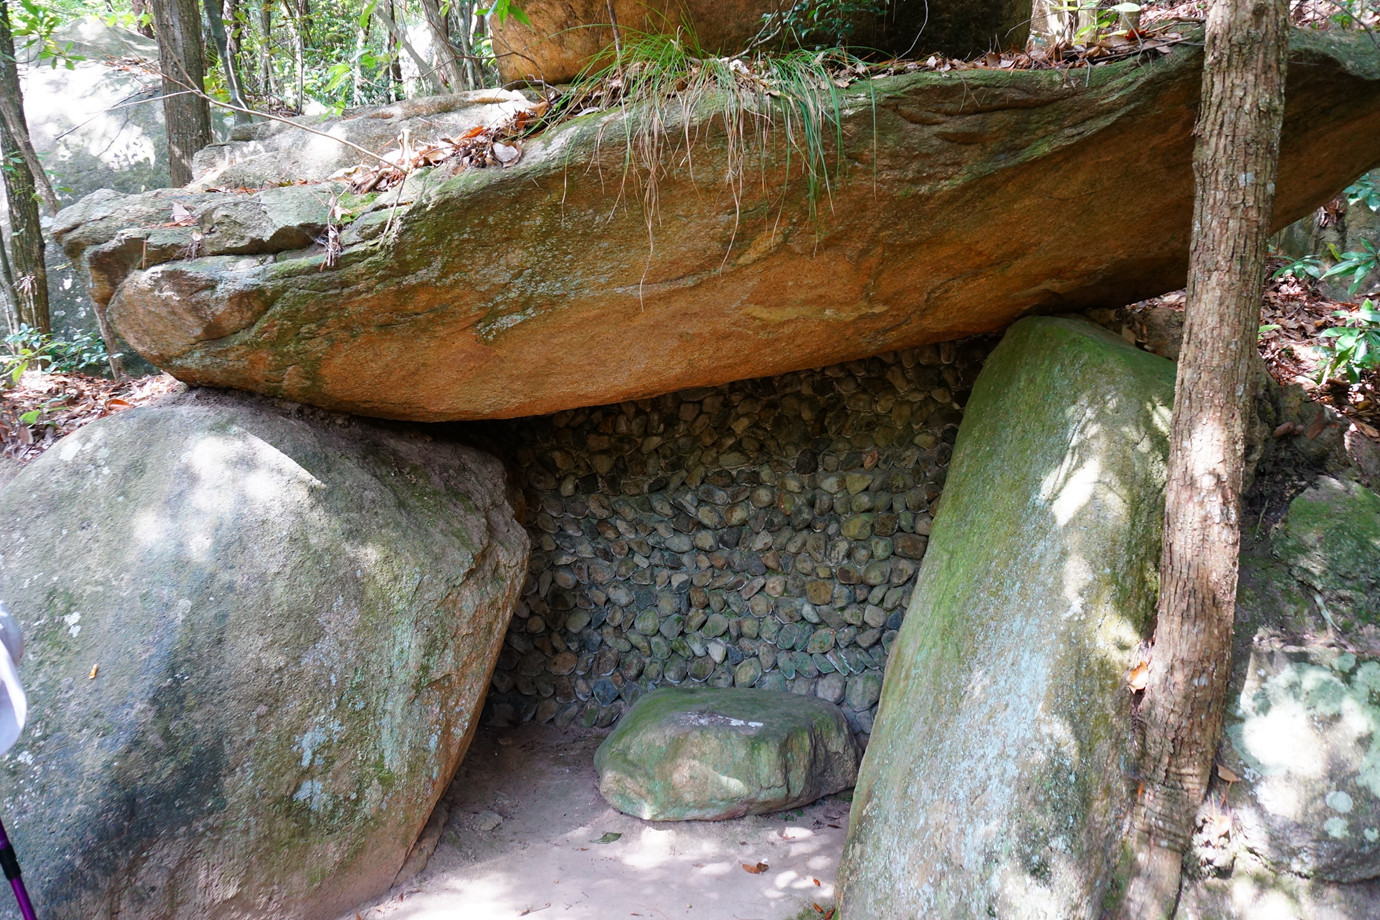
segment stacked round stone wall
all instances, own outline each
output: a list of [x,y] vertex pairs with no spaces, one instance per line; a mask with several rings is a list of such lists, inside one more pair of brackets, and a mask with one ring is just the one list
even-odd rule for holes
[[491,722],[539,721],[607,727],[642,693],[657,686],[702,684],[789,690],[838,702],[859,734],[870,733],[886,658],[905,611],[965,400],[992,341],[977,339],[918,348],[806,372],[495,424],[491,432],[523,489],[533,549],[528,580],[495,671],[486,713]]

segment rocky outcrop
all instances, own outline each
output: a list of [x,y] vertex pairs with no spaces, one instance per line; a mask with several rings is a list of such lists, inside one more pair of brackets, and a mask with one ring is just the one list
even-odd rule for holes
[[877,718],[855,791],[848,838],[839,871],[840,913],[846,920],[892,920],[899,917],[1096,918],[1115,866],[1133,794],[1125,770],[1135,757],[1127,676],[1135,645],[1146,635],[1154,606],[1164,470],[1174,366],[1082,321],[1027,319],[1013,326],[980,374],[958,436],[944,494],[905,620],[890,659]]
[[[192,189],[245,187],[258,188],[266,178],[319,182],[343,168],[360,164],[361,154],[349,144],[379,153],[398,147],[404,137],[433,138],[477,126],[488,127],[500,123],[532,105],[522,93],[500,89],[483,89],[450,95],[426,96],[386,105],[347,110],[339,117],[306,114],[283,121],[266,120],[234,128],[227,142],[211,144],[195,154]],[[302,126],[322,133],[316,134],[301,131]]]
[[1380,720],[1380,611],[1371,579],[1380,568],[1380,496],[1348,479],[1324,475],[1291,501],[1286,515],[1265,539],[1244,540],[1234,640],[1234,668],[1219,759],[1236,782],[1226,783],[1220,770],[1203,811],[1180,910],[1194,916],[1251,918],[1269,915],[1368,919],[1380,901],[1380,742],[1374,735]]
[[[134,195],[169,183],[166,145],[156,42],[135,32],[110,26],[92,15],[59,26],[51,35],[52,44],[69,57],[70,66],[30,58],[20,63],[26,121],[34,144],[61,202],[69,204],[101,188]],[[55,334],[65,338],[76,332],[96,333],[98,329],[93,303],[82,274],[49,236],[46,252],[51,317]],[[121,345],[130,371],[150,373],[152,369]],[[21,58],[32,55],[31,47],[21,52]]]
[[[756,43],[771,50],[791,47],[792,29],[780,27],[782,16],[795,6],[795,0],[583,0],[526,0],[521,6],[531,25],[510,16],[504,22],[492,17],[490,25],[500,76],[504,82],[539,80],[549,84],[568,82],[610,62],[614,45],[613,22],[617,23],[622,41],[633,42],[645,34],[675,34],[691,55],[740,53]],[[897,0],[883,5],[883,15],[855,15],[849,40],[853,47],[923,55],[934,52],[963,59],[996,48],[1025,48],[1032,11],[1031,0]],[[797,14],[791,24],[798,30],[807,18]]]
[[719,820],[794,808],[851,787],[857,775],[858,751],[840,708],[824,700],[778,691],[702,687],[658,689],[640,698],[596,752],[600,794],[619,811],[647,820]]
[[[526,142],[523,159],[510,169],[416,174],[402,194],[344,202],[338,259],[322,250],[223,250],[194,238],[230,200],[222,195],[150,196],[84,203],[60,215],[57,230],[72,256],[86,259],[117,328],[141,353],[186,381],[236,387],[366,415],[427,420],[515,417],[778,373],[1001,328],[1024,313],[1134,300],[1183,285],[1191,208],[1191,135],[1199,92],[1200,52],[1186,45],[1158,58],[1105,65],[1077,74],[972,70],[956,75],[918,74],[877,81],[846,96],[843,154],[813,217],[803,177],[788,173],[781,128],[770,134],[763,176],[751,175],[737,191],[722,182],[729,148],[704,111],[693,159],[668,154],[657,180],[658,211],[650,217],[638,208],[644,177],[626,172],[623,127],[615,115],[589,116]],[[1298,32],[1294,36],[1276,219],[1290,223],[1375,163],[1380,132],[1380,57],[1368,38]],[[195,214],[199,226],[168,227],[173,199]],[[259,208],[254,196],[240,196],[235,207]]]
[[72,202],[100,188],[131,192],[166,186],[169,182],[163,113],[159,101],[161,82],[156,70],[158,51],[156,42],[132,31],[110,27],[92,15],[60,26],[51,36],[52,44],[74,59],[69,67],[49,61],[26,61],[21,74],[26,119],[35,148],[43,155],[44,165],[63,202]]
[[0,492],[5,538],[0,549],[0,600],[22,624],[30,653],[22,668],[32,714],[26,734],[4,762],[6,819],[41,916],[56,918],[330,918],[389,888],[466,750],[524,573],[528,543],[503,496],[503,472],[496,460],[466,448],[315,411],[199,392],[176,402],[114,415],[65,438]]

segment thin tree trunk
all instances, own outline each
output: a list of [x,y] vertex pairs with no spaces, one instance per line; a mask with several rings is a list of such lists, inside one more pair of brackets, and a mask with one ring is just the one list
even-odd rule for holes
[[5,300],[5,315],[8,332],[17,332],[21,319],[13,273],[8,254],[9,243],[0,232],[0,277],[3,281]]
[[[0,3],[0,96],[4,101],[7,117],[0,121],[0,162],[10,221],[9,260],[12,270],[10,285],[14,312],[20,321],[45,334],[51,333],[46,266],[36,183],[27,157],[23,156],[21,140],[27,140],[27,127],[23,117],[23,100],[15,61],[13,39],[9,24],[7,3]],[[20,136],[11,128],[10,110],[18,113],[17,122]],[[38,177],[43,176],[40,166]]]
[[499,85],[500,81],[496,63],[491,55],[488,64],[481,65],[474,51],[479,46],[486,35],[487,27],[487,16],[474,15],[473,10],[475,5],[471,0],[466,4],[470,11],[470,17],[472,25],[469,35],[471,54],[475,54],[472,60],[475,66],[477,75],[476,86]]
[[1157,623],[1142,713],[1146,733],[1142,793],[1135,812],[1135,863],[1120,914],[1126,920],[1154,920],[1171,917],[1177,904],[1183,854],[1190,842],[1197,811],[1206,794],[1218,742],[1231,663],[1231,640],[1238,569],[1240,495],[1251,388],[1250,365],[1256,345],[1277,162],[1287,56],[1287,0],[1214,0],[1208,16],[1204,73],[1194,161],[1196,185],[1184,342],[1177,373],[1171,437]]
[[135,19],[135,28],[137,32],[147,38],[155,38],[152,20],[150,0],[130,0],[131,10]]
[[50,214],[55,214],[59,207],[57,198],[31,142],[24,113],[21,86],[18,73],[8,9],[8,0],[0,0],[0,121],[11,134],[13,152],[22,158],[39,195]]
[[354,53],[352,61],[352,84],[351,105],[357,107],[363,104],[363,71],[362,58],[368,43],[368,37],[372,22],[372,16],[361,18],[358,28]]
[[[419,71],[420,79],[436,94],[445,93],[445,88],[435,71],[416,50],[409,41],[393,15],[394,5],[391,0],[388,4],[390,10],[386,11],[381,7],[376,7],[374,11],[391,36],[396,47],[400,46],[413,60]],[[399,72],[398,79],[402,80]]]
[[259,19],[261,34],[259,61],[260,79],[261,83],[260,90],[265,97],[272,97],[274,92],[271,61],[272,9],[270,0],[261,0],[259,14]]
[[473,0],[455,0],[450,9],[450,15],[454,21],[451,29],[462,57],[462,64],[465,70],[467,87],[474,89],[484,85],[484,75],[474,50],[473,30],[475,17]]
[[449,92],[455,93],[468,88],[465,74],[455,54],[455,50],[451,44],[448,17],[442,10],[438,0],[421,0],[424,16],[431,34],[433,55],[439,75]]
[[[209,29],[220,65],[226,79],[227,90],[231,102],[242,109],[247,107],[241,84],[239,64],[236,55],[232,52],[225,27],[225,12],[221,0],[204,0],[203,4]],[[235,124],[248,124],[252,119],[246,112],[234,111]]]
[[305,23],[300,6],[294,10],[291,4],[285,4],[285,11],[288,15],[289,26],[292,33],[295,74],[295,104],[299,113],[303,111],[305,102],[305,50],[306,44]]
[[163,104],[167,134],[171,185],[180,187],[191,181],[193,156],[211,141],[209,105],[205,99],[184,91],[190,88],[200,92],[204,87],[204,57],[199,6],[195,0],[154,0],[153,9],[160,52],[160,66],[164,96]]
[[227,26],[227,53],[239,64],[241,74],[243,70],[242,56],[244,51],[244,22],[240,14],[240,0],[225,0],[223,8],[225,22]]
[[7,126],[0,124],[0,156],[3,160],[3,181],[10,220],[10,260],[13,274],[12,295],[19,320],[42,333],[51,333],[44,243],[34,184],[26,166],[16,154],[16,146]]

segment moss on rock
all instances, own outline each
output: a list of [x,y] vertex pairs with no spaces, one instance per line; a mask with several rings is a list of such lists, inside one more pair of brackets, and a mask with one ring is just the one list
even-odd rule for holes
[[903,628],[892,651],[874,732],[860,772],[839,879],[841,914],[847,920],[894,920],[913,917],[1095,917],[1112,872],[1131,799],[1126,778],[1134,755],[1125,677],[1132,650],[1148,630],[1155,594],[1173,365],[1080,320],[1038,318],[1016,323],[986,363],[964,416],[941,504]]

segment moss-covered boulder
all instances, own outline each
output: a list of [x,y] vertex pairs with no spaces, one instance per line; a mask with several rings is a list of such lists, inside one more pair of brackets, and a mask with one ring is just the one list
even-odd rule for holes
[[595,753],[601,795],[621,812],[649,820],[717,820],[772,812],[803,805],[852,786],[857,774],[858,750],[841,710],[825,700],[772,691],[725,688],[663,688],[642,696]]
[[1380,532],[1380,497],[1345,479],[1322,476],[1289,503],[1287,514],[1270,532],[1264,523],[1243,543],[1234,640],[1234,662],[1219,760],[1239,781],[1228,783],[1216,775],[1189,861],[1190,877],[1183,889],[1180,915],[1208,918],[1322,917],[1360,920],[1374,916],[1380,894],[1380,623],[1359,616],[1346,600],[1365,599],[1364,586],[1380,564],[1374,535]]
[[0,599],[23,626],[30,653],[22,668],[32,710],[27,732],[2,765],[6,821],[41,916],[49,918],[330,918],[389,887],[466,749],[525,569],[527,539],[505,501],[499,462],[469,449],[320,412],[202,393],[92,423],[51,449],[0,492]]
[[1355,482],[1324,476],[1292,501],[1280,529],[1272,540],[1274,552],[1288,567],[1298,581],[1310,588],[1337,628],[1347,630],[1365,623],[1380,625],[1380,495]]
[[943,497],[903,627],[890,656],[876,723],[859,775],[839,877],[841,914],[846,920],[1097,917],[1118,855],[1133,792],[1128,786],[1134,762],[1130,702],[1125,683],[1134,648],[1146,634],[1155,599],[1164,470],[1175,367],[1081,320],[1026,318],[1012,327],[979,376],[960,429]]

